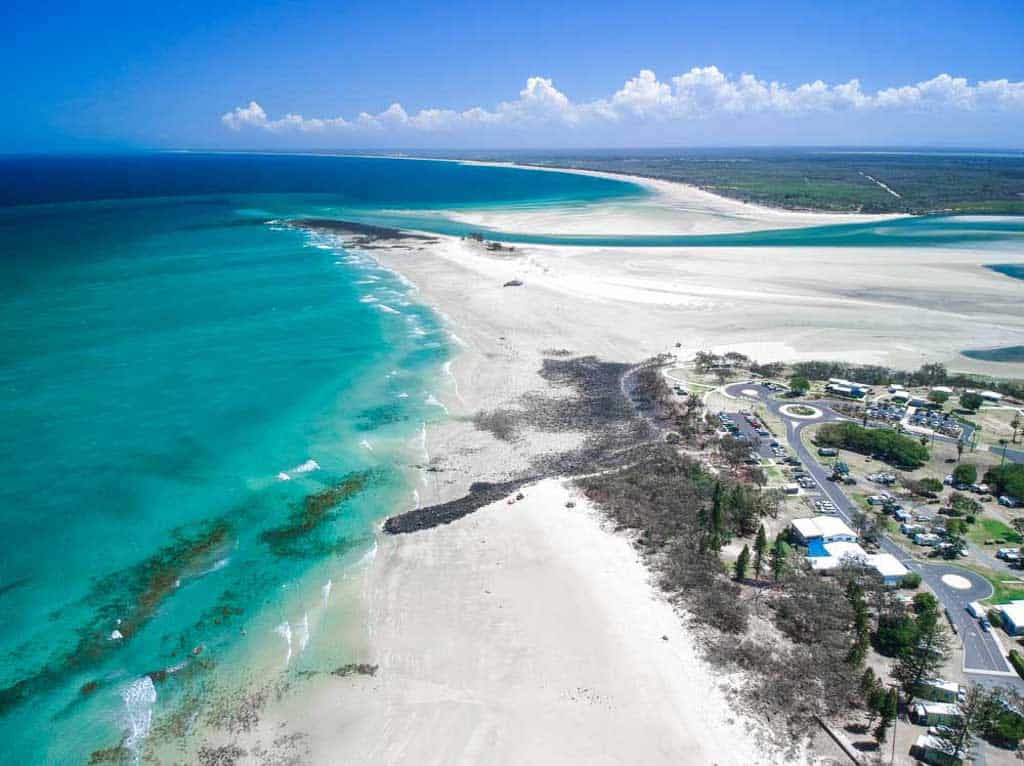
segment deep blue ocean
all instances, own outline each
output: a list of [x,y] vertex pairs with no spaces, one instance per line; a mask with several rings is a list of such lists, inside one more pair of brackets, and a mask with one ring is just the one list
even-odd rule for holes
[[372,531],[382,517],[413,505],[414,465],[423,460],[423,424],[444,417],[445,365],[451,353],[447,333],[406,284],[362,253],[346,251],[338,241],[274,224],[284,217],[327,215],[372,218],[381,211],[586,201],[641,193],[631,184],[577,175],[431,162],[329,157],[163,154],[126,156],[0,158],[0,445],[0,737],[3,763],[87,763],[95,750],[117,746],[139,753],[147,737],[187,722],[196,695],[220,693],[279,668],[322,670],[362,659],[344,639],[359,619],[343,596],[346,574],[372,550]]

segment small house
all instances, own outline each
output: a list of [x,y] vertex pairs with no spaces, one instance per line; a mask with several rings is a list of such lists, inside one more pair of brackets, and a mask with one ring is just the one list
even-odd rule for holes
[[961,686],[954,682],[947,682],[941,679],[928,679],[919,684],[916,690],[916,695],[935,702],[956,703],[961,692]]
[[949,725],[956,724],[961,718],[959,707],[955,704],[947,702],[940,702],[922,701],[913,705],[910,712],[912,720],[917,724],[927,726]]

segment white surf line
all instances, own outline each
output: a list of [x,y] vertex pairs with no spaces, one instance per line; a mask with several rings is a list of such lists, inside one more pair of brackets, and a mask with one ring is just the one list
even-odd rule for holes
[[902,196],[887,185],[872,176],[859,171],[860,175],[874,183],[885,191],[898,199],[902,199]]

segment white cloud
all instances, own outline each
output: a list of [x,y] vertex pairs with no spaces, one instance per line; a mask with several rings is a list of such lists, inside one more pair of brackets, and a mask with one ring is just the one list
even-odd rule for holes
[[409,115],[399,102],[376,114],[360,113],[355,119],[306,117],[290,113],[272,121],[257,101],[222,115],[222,124],[235,131],[250,128],[276,133],[296,132],[313,133],[333,131],[356,133],[441,133],[495,126],[514,129],[542,126],[570,129],[629,121],[643,123],[685,122],[744,114],[777,115],[821,114],[846,112],[873,113],[981,112],[986,111],[1024,113],[1024,83],[1001,79],[971,83],[965,78],[941,74],[929,80],[865,93],[858,79],[832,85],[820,80],[793,86],[773,81],[768,82],[746,73],[733,77],[713,66],[695,67],[663,83],[652,70],[644,69],[608,97],[575,103],[548,78],[531,76],[515,100],[501,102],[491,110],[479,106],[462,111],[430,107]]

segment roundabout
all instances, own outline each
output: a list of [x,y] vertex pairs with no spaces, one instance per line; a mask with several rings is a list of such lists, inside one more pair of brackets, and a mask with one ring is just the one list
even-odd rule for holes
[[819,408],[803,404],[788,404],[780,407],[779,412],[787,417],[795,419],[812,420],[818,419],[822,417],[824,413]]
[[967,590],[972,587],[972,583],[965,577],[954,574],[945,574],[940,578],[945,586],[958,590]]

